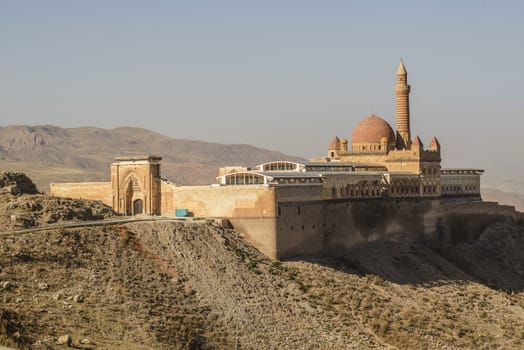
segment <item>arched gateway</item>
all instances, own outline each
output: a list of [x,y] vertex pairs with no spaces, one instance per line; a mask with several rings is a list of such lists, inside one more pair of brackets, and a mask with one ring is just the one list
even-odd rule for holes
[[113,198],[113,207],[115,211],[128,215],[135,215],[144,213],[151,215],[159,215],[161,210],[160,199],[160,163],[161,157],[150,156],[144,157],[124,157],[116,158],[111,168],[111,182]]

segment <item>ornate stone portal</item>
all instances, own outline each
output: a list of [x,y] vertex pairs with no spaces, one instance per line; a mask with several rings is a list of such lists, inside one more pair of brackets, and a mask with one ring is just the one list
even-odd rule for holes
[[146,156],[142,157],[123,157],[115,158],[115,162],[111,165],[111,182],[113,198],[113,207],[115,211],[129,215],[145,214],[154,215],[158,215],[161,213],[160,170],[160,163],[161,157],[153,156]]

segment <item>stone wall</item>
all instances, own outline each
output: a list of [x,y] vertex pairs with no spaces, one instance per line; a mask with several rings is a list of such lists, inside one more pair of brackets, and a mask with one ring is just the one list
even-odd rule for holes
[[515,212],[513,207],[501,206],[496,203],[476,202],[448,202],[437,199],[374,199],[354,200],[278,202],[280,214],[277,219],[276,241],[277,251],[274,257],[282,259],[305,255],[312,256],[316,255],[329,256],[343,254],[360,243],[379,239],[391,234],[400,233],[415,239],[435,240],[445,240],[453,242],[474,239],[480,235],[485,228],[496,221],[507,220],[519,220],[519,214]]
[[277,236],[276,232],[277,222],[277,218],[273,217],[249,218],[242,218],[238,217],[230,219],[230,221],[236,231],[240,233],[244,238],[252,244],[260,251],[268,257],[276,259],[277,257]]
[[270,257],[276,257],[276,188],[262,185],[236,186],[219,186],[215,185],[201,186],[178,186],[167,181],[162,181],[161,188],[162,215],[169,216],[175,216],[175,209],[186,209],[189,215],[195,217],[204,217],[227,218],[238,232],[244,235],[245,239],[250,242],[263,253]]
[[505,221],[511,221],[518,222],[522,216],[522,213],[516,212],[515,207],[511,206],[501,205],[495,202],[467,201],[448,201],[444,200],[440,208],[437,219],[433,228],[430,238],[441,242],[456,243],[477,239],[486,227],[496,222]]
[[165,180],[161,180],[160,185],[160,189],[161,215],[166,216],[174,216],[175,210],[176,208],[174,203],[174,199],[173,190],[176,185],[175,184]]
[[[175,216],[175,209],[187,209],[189,216],[227,218],[244,237],[268,257],[282,259],[305,255],[311,256],[320,255],[329,256],[343,254],[360,243],[379,239],[391,234],[399,233],[422,239],[455,242],[476,239],[488,225],[501,220],[512,220],[524,222],[524,214],[516,213],[513,207],[501,206],[497,204],[457,198],[348,198],[348,178],[341,175],[330,177],[326,185],[303,185],[272,187],[263,185],[229,186],[210,185],[206,186],[178,186],[167,181],[159,182],[160,191],[161,215]],[[51,196],[99,200],[109,205],[114,205],[111,182],[73,183],[51,184]],[[381,176],[374,177],[369,174],[356,174],[350,178],[352,185],[379,181]]]
[[50,196],[73,198],[78,199],[99,200],[109,206],[113,206],[111,182],[88,182],[84,183],[54,183],[50,184]]
[[[193,216],[202,217],[226,217],[231,219],[240,218],[256,218],[269,217],[271,218],[276,216],[275,196],[275,188],[262,185],[236,186],[228,186],[209,185],[205,186],[171,186],[173,207],[187,209]],[[162,200],[170,200],[164,196]]]

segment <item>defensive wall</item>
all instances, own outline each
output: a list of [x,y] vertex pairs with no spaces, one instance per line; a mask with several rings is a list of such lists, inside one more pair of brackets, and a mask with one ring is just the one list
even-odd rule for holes
[[477,238],[484,229],[495,222],[507,220],[523,222],[523,214],[515,212],[515,208],[494,203],[468,200],[453,201],[437,198],[433,199],[421,198],[383,199],[363,199],[308,201],[283,201],[278,203],[280,215],[277,219],[277,250],[275,258],[283,259],[299,256],[330,256],[343,254],[360,243],[372,241],[397,233],[416,239],[445,241],[453,243]]
[[[359,243],[375,240],[393,233],[402,233],[418,238],[457,241],[477,236],[487,225],[502,218],[524,221],[513,208],[480,201],[479,176],[475,170],[443,173],[443,197],[423,191],[419,177],[408,174],[374,172],[332,173],[320,175],[314,172],[256,173],[232,173],[230,184],[219,184],[200,186],[180,186],[166,180],[158,179],[159,214],[166,216],[175,216],[175,210],[183,207],[191,217],[227,218],[238,232],[243,233],[245,238],[269,257],[282,259],[305,255],[333,255],[342,254]],[[55,196],[99,200],[114,207],[115,195],[114,182],[51,184],[51,194]],[[130,184],[121,187],[127,192],[116,192],[125,198],[134,196],[134,187]],[[149,161],[143,167],[151,167]]]
[[435,239],[453,242],[476,238],[488,225],[501,220],[522,220],[521,214],[514,211],[514,207],[504,206],[489,202],[482,202],[479,196],[445,198],[403,197],[380,197],[350,198],[340,196],[343,186],[332,188],[338,181],[336,176],[327,186],[319,185],[268,186],[262,185],[222,186],[217,185],[199,186],[179,186],[165,182],[162,186],[162,215],[173,216],[176,208],[185,208],[191,216],[202,217],[228,218],[235,229],[267,256],[278,260],[300,256],[330,256],[343,254],[358,244],[383,238],[391,234],[401,233],[417,239]]
[[50,193],[52,196],[61,197],[73,198],[102,201],[105,204],[109,206],[113,206],[113,198],[111,182],[85,182],[83,183],[54,183],[50,184]]
[[184,208],[190,216],[199,217],[228,218],[235,229],[245,234],[246,239],[267,255],[271,257],[277,257],[276,234],[276,188],[260,185],[243,186],[241,190],[235,186],[220,186],[216,185],[194,186],[179,186],[163,181],[161,186],[162,206],[162,215],[174,217],[176,208]]

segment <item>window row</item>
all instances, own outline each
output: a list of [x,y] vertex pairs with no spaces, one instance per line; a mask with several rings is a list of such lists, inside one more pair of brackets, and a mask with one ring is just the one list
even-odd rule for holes
[[260,184],[264,184],[264,177],[260,175],[256,174],[242,173],[243,174],[238,174],[226,175],[225,179],[226,181],[226,185],[247,185]]
[[447,185],[442,187],[443,194],[444,193],[467,193],[478,192],[480,188],[476,185],[464,185],[466,186],[460,185]]
[[336,196],[345,197],[356,197],[354,198],[363,197],[377,197],[381,195],[381,189],[380,185],[376,184],[370,185],[347,185],[343,187],[338,188],[334,186],[332,188],[332,197],[338,197]]

